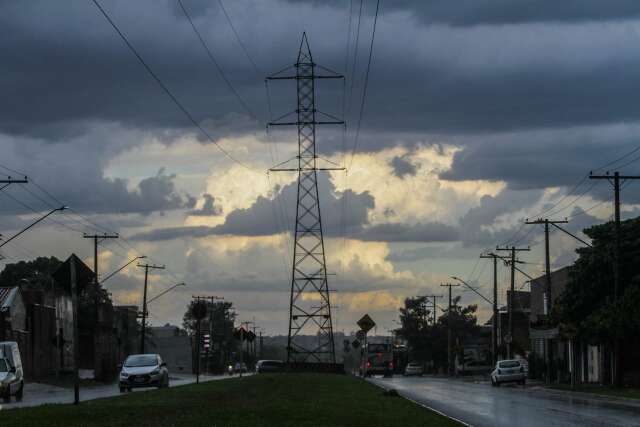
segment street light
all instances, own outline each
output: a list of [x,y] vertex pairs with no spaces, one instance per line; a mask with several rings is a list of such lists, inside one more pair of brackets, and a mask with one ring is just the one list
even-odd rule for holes
[[147,305],[169,292],[177,287],[182,286],[188,286],[184,283],[179,283],[172,286],[154,297],[147,301]]
[[451,276],[451,278],[461,283],[474,292],[490,304],[493,305],[493,302],[479,292],[465,281],[457,277],[453,276]]
[[0,243],[0,248],[4,246],[8,243],[22,234],[28,230],[54,213],[58,211],[62,211],[68,208],[67,206],[63,206],[59,208],[56,208],[52,210],[35,221],[23,229],[6,240],[1,244]]
[[124,265],[108,275],[101,281],[101,284],[104,284],[108,279],[112,277],[137,260],[147,258],[147,256],[142,255],[144,256],[138,256],[128,262]]

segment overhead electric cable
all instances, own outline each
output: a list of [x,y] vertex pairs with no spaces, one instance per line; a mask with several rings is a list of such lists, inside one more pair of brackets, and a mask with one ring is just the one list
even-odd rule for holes
[[176,97],[146,62],[111,18],[109,15],[97,0],[92,0],[94,4],[117,33],[129,49],[143,66],[148,73],[156,82],[160,87],[196,128],[228,158],[239,165],[248,170],[257,173],[244,163],[234,157],[213,138],[196,120],[191,114],[180,102]]

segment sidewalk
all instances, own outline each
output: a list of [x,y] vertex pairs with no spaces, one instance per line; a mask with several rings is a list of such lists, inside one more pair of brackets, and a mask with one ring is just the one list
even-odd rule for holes
[[595,387],[593,392],[591,391],[586,391],[566,389],[556,388],[546,385],[541,380],[539,383],[531,387],[530,391],[565,397],[572,397],[578,399],[585,399],[623,405],[623,406],[640,408],[640,399],[601,393],[598,393]]

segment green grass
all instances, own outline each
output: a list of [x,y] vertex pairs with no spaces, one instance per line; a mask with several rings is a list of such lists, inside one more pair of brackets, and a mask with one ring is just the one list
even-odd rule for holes
[[149,392],[128,394],[121,396],[85,402],[76,407],[72,405],[49,405],[33,408],[7,410],[0,413],[3,425],[42,425],[53,426],[96,425],[194,426],[198,425],[251,427],[256,426],[360,426],[365,427],[386,426],[457,426],[458,424],[399,397],[385,396],[381,389],[354,377],[334,375],[310,374],[283,374],[279,375],[261,375],[202,383]]
[[616,388],[609,386],[604,386],[593,384],[578,385],[573,389],[568,385],[560,384],[562,385],[553,385],[549,387],[552,389],[565,390],[572,391],[583,392],[612,397],[620,397],[634,399],[640,399],[640,389],[636,388]]

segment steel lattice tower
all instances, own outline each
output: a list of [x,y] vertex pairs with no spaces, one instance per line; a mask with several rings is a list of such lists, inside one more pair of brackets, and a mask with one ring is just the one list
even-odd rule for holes
[[[315,79],[344,77],[314,63],[305,32],[302,38],[296,64],[266,79],[268,80],[295,79],[297,83],[297,106],[295,122],[275,121],[269,125],[296,125],[298,132],[298,168],[274,168],[270,171],[298,171],[296,218],[294,233],[294,251],[291,286],[287,354],[287,362],[308,362],[335,363],[335,349],[332,325],[330,296],[328,285],[322,222],[317,180],[317,171],[322,170],[341,170],[341,168],[318,168],[315,143],[316,135],[316,124],[345,124],[331,115],[317,111],[315,104]],[[305,345],[300,338],[311,333],[317,335],[319,341],[313,346]],[[330,75],[319,75],[315,73],[316,67],[329,71]],[[296,70],[295,75],[281,75],[292,68]],[[320,115],[325,116],[328,120],[318,121]],[[282,117],[293,116],[293,112]]]

